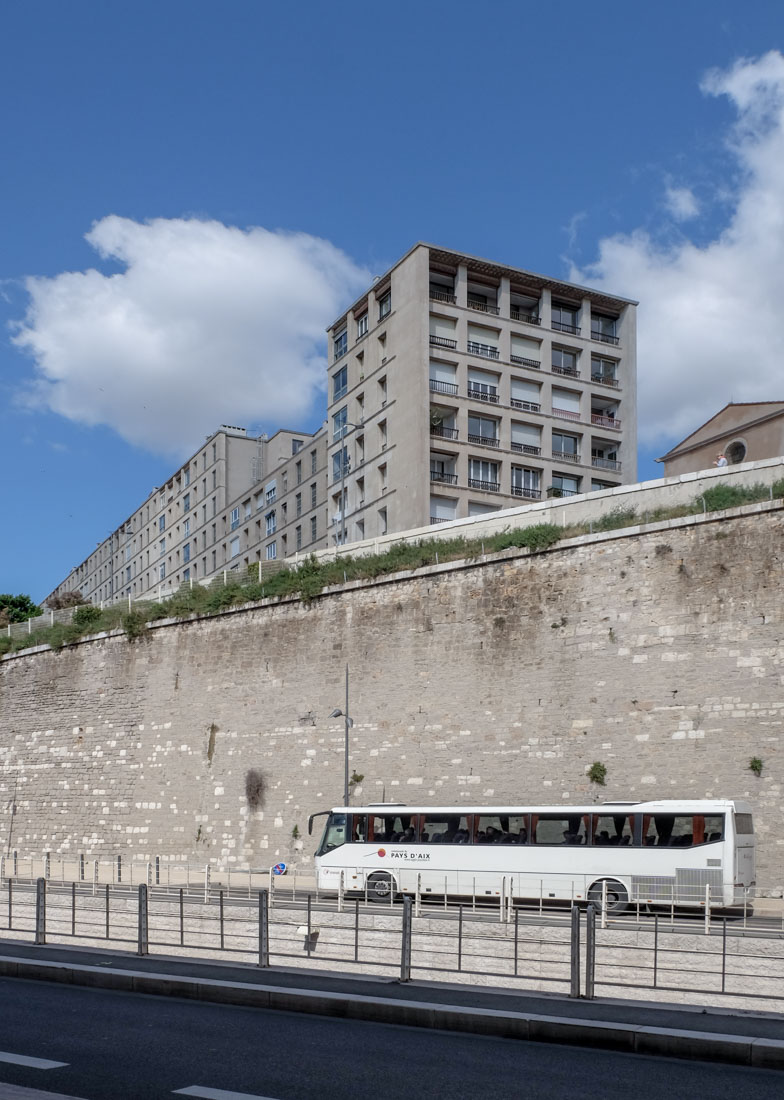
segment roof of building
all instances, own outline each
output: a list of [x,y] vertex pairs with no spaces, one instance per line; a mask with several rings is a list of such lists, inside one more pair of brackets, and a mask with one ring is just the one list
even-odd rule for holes
[[[784,401],[749,402],[730,402],[661,457],[656,459],[657,462],[664,462],[715,441],[719,442],[726,437],[728,430],[737,431],[740,426],[750,427],[784,414]],[[749,410],[749,415],[739,423],[735,420],[731,425],[722,426],[721,419],[728,420],[728,410],[743,409]],[[754,415],[750,410],[760,410]]]

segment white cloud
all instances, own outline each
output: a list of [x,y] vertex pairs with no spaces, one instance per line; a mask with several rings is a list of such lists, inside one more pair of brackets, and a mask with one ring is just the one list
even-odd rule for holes
[[678,222],[692,219],[698,215],[700,209],[699,204],[692,190],[687,187],[667,187],[665,194],[665,205],[671,216]]
[[642,230],[601,240],[597,262],[574,276],[581,281],[639,299],[639,391],[638,414],[641,443],[670,444],[693,430],[728,401],[780,400],[784,395],[784,325],[781,318],[784,301],[784,57],[775,50],[756,60],[740,60],[728,70],[708,73],[701,86],[705,94],[728,97],[738,116],[726,138],[735,169],[716,189],[730,206],[725,225],[707,242],[694,242],[670,225],[659,239]]
[[157,219],[144,224],[111,215],[94,224],[86,239],[103,259],[117,262],[122,270],[108,275],[94,269],[25,280],[30,299],[25,319],[15,326],[14,342],[33,356],[36,374],[25,400],[87,425],[108,425],[130,442],[159,453],[186,452],[222,422],[294,427],[309,414],[325,383],[324,328],[370,282],[370,274],[327,241],[304,234],[272,232],[256,226],[245,231],[216,221]]

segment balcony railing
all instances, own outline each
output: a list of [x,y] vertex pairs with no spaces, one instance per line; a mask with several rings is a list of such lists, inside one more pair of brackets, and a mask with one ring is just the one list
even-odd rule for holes
[[617,460],[594,457],[592,457],[591,463],[593,467],[610,470],[619,471],[621,470],[621,462]]
[[510,401],[510,407],[535,413],[539,413],[541,410],[540,404],[527,401],[521,399],[511,398]]
[[541,369],[541,363],[542,362],[514,355],[510,355],[510,361],[514,364],[522,365],[530,368],[537,369]]
[[574,490],[562,488],[558,486],[550,486],[547,490],[547,498],[553,498],[570,497],[580,495],[579,490]]
[[619,383],[616,377],[597,373],[591,373],[591,380],[592,382],[601,384],[615,388],[619,388]]
[[561,451],[553,449],[552,454],[553,458],[560,461],[564,461],[576,464],[580,464],[580,455],[577,453]]
[[574,421],[580,421],[580,413],[568,410],[552,407],[552,416],[559,418],[568,419]]
[[433,346],[443,347],[453,349],[457,349],[457,341],[449,338],[446,338],[431,334],[429,340],[430,345]]
[[457,485],[458,481],[457,474],[453,473],[443,472],[430,469],[430,481],[451,485]]
[[517,497],[533,500],[539,500],[541,497],[541,490],[512,485],[511,490],[511,494]]
[[483,384],[468,382],[468,396],[476,399],[482,401],[495,404],[499,404],[499,397],[496,389]]
[[430,300],[452,304],[456,304],[456,297],[453,293],[446,291],[435,290],[431,288],[429,294]]
[[533,445],[512,441],[511,444],[511,450],[528,455],[537,456],[541,455],[541,447]]
[[480,302],[469,300],[467,302],[467,308],[498,316],[500,311],[498,306]]
[[467,349],[470,354],[492,359],[499,360],[499,350],[495,347],[481,343],[469,340],[467,344]]
[[457,429],[440,425],[430,424],[430,435],[445,439],[457,440],[459,436],[459,432]]
[[468,436],[468,442],[477,445],[498,448],[499,444],[499,439],[496,437],[491,437],[469,433]]
[[573,367],[566,367],[558,365],[551,365],[551,371],[553,374],[577,378],[579,377],[579,372],[577,368]]
[[453,521],[456,517],[436,517],[430,516],[430,524],[432,525],[449,522]]
[[458,388],[457,384],[445,382],[431,378],[429,382],[431,392],[439,393],[449,395],[458,395]]
[[535,325],[540,325],[541,321],[541,318],[535,314],[511,307],[510,312],[511,319]]
[[608,344],[617,345],[619,344],[619,337],[613,334],[603,333],[592,329],[591,338],[594,340]]
[[488,481],[479,479],[469,478],[468,483],[469,488],[492,492],[500,492],[500,483],[496,481]]
[[574,335],[580,335],[580,327],[560,321],[552,321],[551,326],[552,330],[568,333]]
[[611,416],[601,414],[591,413],[591,423],[612,428],[620,429],[621,425],[621,421]]

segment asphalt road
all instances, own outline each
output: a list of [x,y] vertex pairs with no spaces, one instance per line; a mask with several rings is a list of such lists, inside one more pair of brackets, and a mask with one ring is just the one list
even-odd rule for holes
[[[129,1097],[140,1100],[185,1095],[221,1100],[259,1100],[362,1100],[516,1098],[531,1100],[601,1100],[631,1094],[638,1100],[667,1100],[700,1095],[716,1100],[778,1100],[784,1093],[784,1073],[479,1037],[111,992],[3,978],[0,983],[0,1100],[38,1100],[42,1092],[60,1097],[100,1100]],[[53,1066],[19,1064],[20,1058],[62,1063]]]

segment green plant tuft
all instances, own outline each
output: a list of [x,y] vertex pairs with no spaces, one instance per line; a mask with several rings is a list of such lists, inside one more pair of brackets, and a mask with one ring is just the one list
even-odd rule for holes
[[757,777],[761,776],[763,768],[763,762],[761,758],[755,756],[750,759],[748,765],[749,770],[753,772]]
[[588,777],[591,782],[601,786],[606,786],[607,767],[603,763],[596,761],[588,768],[587,773]]

